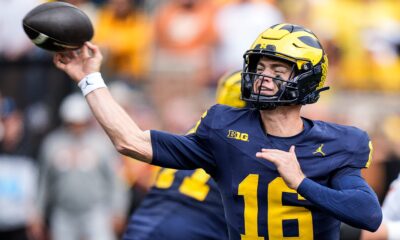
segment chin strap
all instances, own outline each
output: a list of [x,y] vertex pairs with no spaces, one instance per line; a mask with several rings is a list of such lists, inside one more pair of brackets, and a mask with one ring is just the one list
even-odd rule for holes
[[319,93],[331,89],[329,88],[331,87],[327,86],[316,90],[305,97],[305,98],[299,103],[303,105],[308,104],[315,103],[319,98]]

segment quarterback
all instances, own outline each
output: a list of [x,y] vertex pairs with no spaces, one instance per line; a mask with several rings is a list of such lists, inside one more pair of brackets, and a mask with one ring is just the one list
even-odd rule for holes
[[375,231],[382,221],[382,213],[376,195],[361,176],[361,169],[370,166],[372,145],[366,132],[357,128],[318,121],[314,121],[301,117],[300,112],[302,105],[314,103],[318,100],[320,92],[327,89],[324,85],[329,61],[318,39],[311,31],[300,26],[289,24],[277,24],[262,32],[244,55],[244,65],[242,73],[242,97],[252,108],[239,109],[217,104],[211,107],[202,117],[191,134],[182,136],[159,131],[142,131],[115,101],[110,94],[99,72],[102,56],[97,46],[87,42],[81,51],[54,55],[55,65],[67,73],[80,87],[94,115],[109,136],[119,153],[159,166],[178,169],[190,169],[203,168],[216,182],[221,194],[230,239],[338,239],[341,221],[355,227]]

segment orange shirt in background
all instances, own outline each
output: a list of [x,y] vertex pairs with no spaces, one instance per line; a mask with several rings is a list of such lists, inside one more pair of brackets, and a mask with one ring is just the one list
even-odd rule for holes
[[152,26],[150,21],[145,14],[137,11],[132,11],[129,15],[124,18],[116,18],[115,15],[111,9],[106,7],[99,12],[95,35],[94,42],[100,45],[103,49],[105,57],[105,71],[112,74],[128,76],[134,79],[143,79],[147,75],[150,62],[150,48],[152,40]]

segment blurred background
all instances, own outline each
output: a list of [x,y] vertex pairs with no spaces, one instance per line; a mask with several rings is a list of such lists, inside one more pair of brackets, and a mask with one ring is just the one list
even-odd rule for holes
[[[363,174],[382,202],[392,180],[398,176],[400,165],[400,1],[392,0],[92,0],[67,0],[87,13],[96,29],[93,42],[101,47],[104,58],[102,73],[113,95],[143,129],[161,129],[179,133],[185,132],[214,101],[214,94],[218,78],[228,71],[242,69],[243,54],[263,30],[276,23],[287,22],[303,25],[316,33],[328,54],[329,66],[327,84],[332,90],[322,93],[318,103],[304,107],[303,113],[306,117],[357,126],[368,132],[374,145],[373,162],[369,169],[363,170]],[[80,91],[66,75],[54,67],[51,54],[34,46],[22,30],[22,19],[27,12],[45,1],[33,0],[0,0],[0,216],[0,239],[3,234],[28,230],[31,237],[49,239],[68,230],[58,228],[59,223],[73,222],[77,213],[92,206],[83,218],[90,217],[111,222],[110,240],[120,235],[127,217],[135,209],[154,179],[155,168],[122,157],[109,149],[101,148],[106,154],[99,155],[98,146],[91,146],[94,138],[104,147],[111,144],[74,94]],[[112,189],[104,192],[88,190],[107,186]],[[99,229],[98,225],[86,227]]]

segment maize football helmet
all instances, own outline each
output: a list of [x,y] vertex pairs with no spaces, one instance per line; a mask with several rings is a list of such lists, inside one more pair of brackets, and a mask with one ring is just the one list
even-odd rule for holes
[[219,79],[216,95],[216,101],[218,104],[222,104],[238,108],[242,108],[246,106],[246,102],[242,100],[241,99],[241,71],[237,71],[229,74],[226,74]]
[[[330,89],[323,86],[327,76],[328,60],[322,46],[313,32],[301,26],[283,23],[272,26],[260,34],[251,47],[244,55],[244,63],[242,75],[242,84],[241,88],[242,94],[242,99],[250,105],[259,109],[273,109],[278,106],[291,105],[301,105],[315,103],[319,98],[319,92]],[[257,73],[257,64],[262,57],[264,57],[289,63],[292,67],[291,73],[289,79],[285,80],[277,76],[269,76]],[[263,95],[261,89],[256,90],[254,84],[256,79],[264,79],[268,77],[272,79],[278,87],[278,91],[273,95]]]

